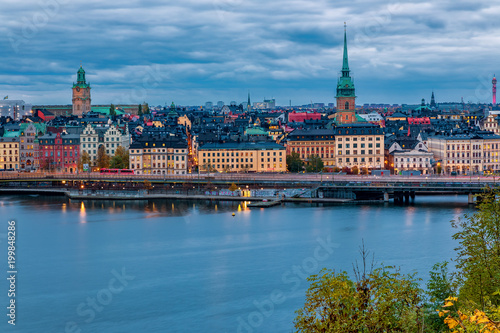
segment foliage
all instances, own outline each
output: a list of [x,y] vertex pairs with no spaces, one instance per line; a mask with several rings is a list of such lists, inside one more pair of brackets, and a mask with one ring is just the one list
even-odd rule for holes
[[320,155],[310,155],[306,166],[306,171],[315,173],[319,172],[323,170],[324,164],[322,160],[319,156]]
[[361,169],[361,174],[364,175],[368,175],[369,173],[369,172],[368,168],[364,167],[362,168]]
[[485,310],[489,304],[495,307],[500,306],[499,288],[500,284],[500,202],[495,198],[498,193],[489,191],[479,198],[478,211],[471,215],[466,214],[464,218],[452,222],[453,227],[458,230],[453,236],[454,240],[458,241],[459,246],[455,249],[457,253],[456,264],[457,272],[455,276],[459,290],[459,294],[464,306],[470,310],[477,309]]
[[146,114],[150,114],[150,109],[148,103],[144,103],[143,113]]
[[440,317],[436,310],[441,307],[441,306],[448,297],[455,294],[450,275],[448,271],[448,262],[445,261],[440,263],[435,264],[429,274],[430,275],[429,280],[427,283],[427,289],[428,303],[425,304],[425,327],[432,332],[441,332],[446,331],[447,326]]
[[355,175],[358,175],[359,173],[359,168],[357,166],[353,166],[351,170],[351,173]]
[[84,164],[88,164],[90,168],[91,161],[90,157],[87,151],[83,151],[80,156],[79,160],[78,161],[78,169],[81,171],[83,171],[83,166]]
[[236,191],[238,188],[238,186],[233,182],[230,187],[229,190],[230,191]]
[[444,323],[454,332],[477,332],[478,330],[482,333],[500,333],[500,322],[495,322],[489,318],[485,312],[475,309],[473,314],[465,313],[457,308],[456,302],[459,301],[457,297],[450,297],[445,300],[443,307],[445,309],[438,311],[440,317],[446,316],[444,319]]
[[338,167],[335,167],[331,170],[333,171],[331,172],[338,173],[342,170]]
[[301,159],[299,154],[296,152],[291,152],[291,154],[286,156],[286,158],[287,168],[289,172],[301,172],[303,169],[304,163]]
[[124,147],[120,146],[115,150],[115,155],[111,158],[110,162],[110,166],[111,168],[124,169],[128,169],[129,167],[129,152]]
[[114,104],[111,104],[110,106],[109,115],[112,116],[116,116],[116,110]]
[[341,333],[374,332],[416,332],[419,328],[420,305],[422,298],[422,292],[418,286],[418,281],[414,275],[404,275],[393,267],[380,267],[366,272],[366,253],[363,248],[362,254],[364,266],[363,273],[355,269],[356,281],[351,280],[346,272],[335,273],[335,271],[323,269],[319,275],[313,275],[307,279],[312,283],[306,293],[306,301],[304,307],[296,312],[297,316],[294,322],[297,332],[337,332]]
[[105,168],[109,168],[110,162],[110,157],[106,153],[104,145],[100,145],[98,149],[97,160],[97,167],[100,169]]
[[216,170],[211,163],[207,163],[203,165],[202,166],[202,170],[204,170],[208,172],[208,173],[213,172],[217,171]]
[[442,172],[442,167],[441,166],[437,166],[436,171],[437,174],[441,174]]
[[140,103],[138,106],[138,116],[142,116],[143,115],[142,106]]
[[145,189],[149,191],[149,189],[150,191],[153,187],[150,181],[146,179],[145,181],[144,179],[144,183],[143,185]]

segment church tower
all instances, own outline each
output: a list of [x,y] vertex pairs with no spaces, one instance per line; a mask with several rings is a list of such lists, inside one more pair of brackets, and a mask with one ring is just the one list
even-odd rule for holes
[[354,84],[350,76],[350,72],[348,64],[347,39],[346,36],[346,25],[344,22],[344,40],[343,63],[341,77],[338,79],[336,99],[337,103],[336,110],[337,111],[335,119],[337,124],[349,124],[357,122],[355,110],[355,91]]
[[85,72],[81,65],[77,73],[77,84],[73,83],[73,87],[72,88],[73,92],[72,103],[72,114],[80,116],[84,113],[90,112],[91,108],[90,85],[86,83],[85,76]]

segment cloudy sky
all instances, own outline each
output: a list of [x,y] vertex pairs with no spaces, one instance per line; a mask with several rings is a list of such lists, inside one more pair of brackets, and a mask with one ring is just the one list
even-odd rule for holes
[[397,1],[390,3],[384,0],[122,0],[118,2],[97,0],[0,0],[0,98],[6,95],[11,99],[21,99],[34,104],[71,104],[71,83],[76,80],[76,72],[82,63],[92,87],[92,104],[148,102],[153,105],[175,102],[182,105],[199,105],[209,101],[245,101],[250,90],[252,102],[274,97],[279,105],[298,105],[313,102],[334,102],[336,80],[342,64],[343,22],[347,21],[350,64],[356,87],[357,103],[419,103],[421,98],[429,99],[433,89],[438,102],[461,100],[491,102],[491,80],[494,73],[500,74],[500,2],[488,0]]

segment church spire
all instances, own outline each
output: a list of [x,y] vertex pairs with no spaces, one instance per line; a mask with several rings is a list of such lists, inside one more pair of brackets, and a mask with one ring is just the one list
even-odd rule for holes
[[346,22],[344,22],[344,44],[343,57],[342,76],[345,77],[349,77],[349,72],[350,72],[348,64],[348,55],[347,46],[346,27]]

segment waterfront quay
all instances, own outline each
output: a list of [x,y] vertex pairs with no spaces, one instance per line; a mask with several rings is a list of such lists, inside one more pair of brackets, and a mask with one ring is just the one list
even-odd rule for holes
[[321,202],[338,202],[342,203],[354,201],[407,202],[422,194],[442,195],[457,194],[469,195],[469,203],[474,203],[474,198],[489,189],[497,187],[497,179],[493,177],[469,177],[389,176],[385,177],[326,174],[236,174],[226,173],[175,175],[105,175],[97,173],[76,174],[56,173],[16,173],[2,172],[0,176],[0,193],[17,193],[51,195],[65,195],[74,199],[100,199],[115,200],[164,198],[181,199],[207,199],[257,201],[266,200]]

